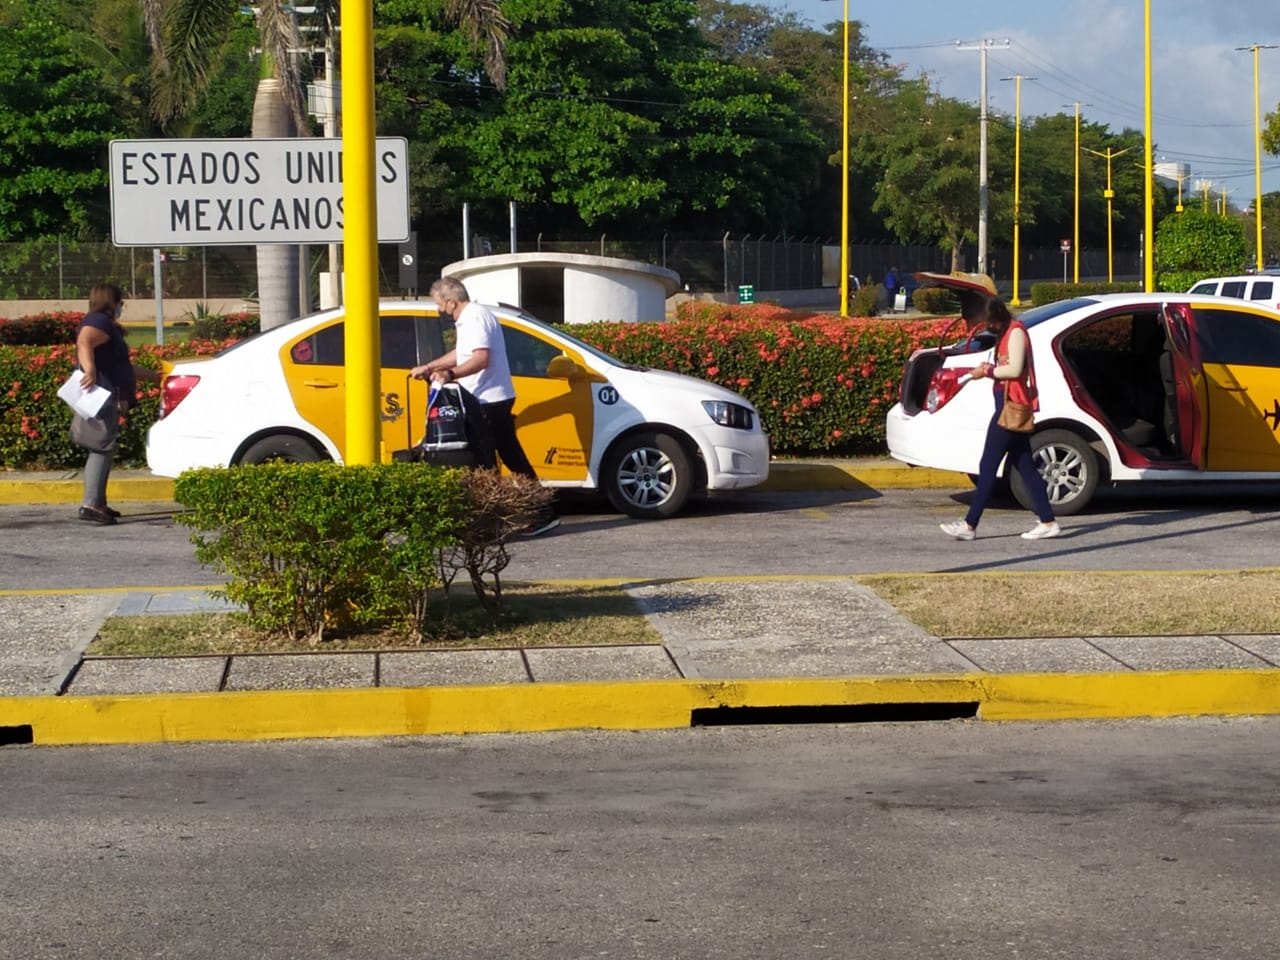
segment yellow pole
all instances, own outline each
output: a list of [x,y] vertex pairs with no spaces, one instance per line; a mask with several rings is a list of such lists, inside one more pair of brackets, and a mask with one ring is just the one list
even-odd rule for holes
[[1262,205],[1263,201],[1261,167],[1261,145],[1259,63],[1260,45],[1254,44],[1253,49],[1254,83],[1255,171],[1255,202],[1256,248],[1255,270],[1261,271],[1264,267],[1262,225]]
[[843,71],[842,116],[842,164],[841,168],[842,186],[841,256],[841,316],[848,316],[849,312],[849,114],[849,7],[848,0],[844,0],[843,21]]
[[1144,272],[1144,290],[1149,293],[1155,291],[1154,272],[1154,201],[1152,109],[1151,0],[1144,0],[1144,130],[1144,228],[1143,232],[1144,248],[1143,260]]
[[1114,194],[1112,187],[1112,160],[1128,151],[1132,148],[1127,148],[1113,153],[1109,146],[1105,154],[1091,149],[1087,151],[1107,160],[1107,185],[1103,195],[1107,201],[1107,249],[1108,283],[1113,282],[1112,225],[1113,216],[1112,209]]
[[345,356],[346,394],[346,446],[344,462],[350,465],[379,462],[379,440],[380,351],[379,332],[375,159],[375,122],[373,72],[372,0],[341,0],[344,125],[342,135],[343,146],[346,276]]
[[1013,243],[1013,289],[1009,304],[1015,306],[1020,305],[1019,289],[1020,283],[1020,137],[1021,132],[1020,111],[1020,88],[1022,79],[1035,79],[1019,74],[1001,79],[1015,81],[1015,167],[1014,190]]
[[1262,208],[1263,202],[1261,152],[1262,141],[1259,72],[1259,52],[1263,49],[1276,49],[1276,44],[1254,44],[1248,47],[1235,48],[1241,51],[1250,50],[1253,56],[1255,155],[1255,204],[1256,250],[1255,269],[1260,270],[1264,268],[1263,243]]

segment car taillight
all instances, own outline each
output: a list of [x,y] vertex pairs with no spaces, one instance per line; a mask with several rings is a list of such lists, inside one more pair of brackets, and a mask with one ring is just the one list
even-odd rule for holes
[[964,368],[944,367],[937,370],[931,378],[926,396],[925,407],[930,413],[935,413],[954,397],[965,384],[969,382],[973,368]]
[[200,377],[193,375],[170,375],[165,378],[162,385],[160,416],[161,420],[173,411],[176,407],[190,392],[199,381]]

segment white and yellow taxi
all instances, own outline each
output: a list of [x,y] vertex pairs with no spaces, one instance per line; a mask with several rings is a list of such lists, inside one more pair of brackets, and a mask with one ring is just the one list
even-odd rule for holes
[[[1129,293],[1090,296],[1038,306],[1020,315],[1030,338],[1040,404],[1031,441],[1033,455],[1057,515],[1076,514],[1089,504],[1099,486],[1132,481],[1200,482],[1280,479],[1280,313],[1257,302],[1218,296],[1170,293]],[[994,411],[990,381],[966,376],[979,362],[992,360],[994,336],[985,332],[913,354],[905,368],[898,401],[886,416],[889,454],[902,462],[977,475],[987,427]],[[949,288],[960,297],[965,316],[975,316],[991,289],[967,276],[919,274],[920,280]],[[1008,477],[1014,496],[1028,508],[1032,501],[1018,474]]]
[[[603,491],[618,510],[636,518],[666,518],[678,512],[692,495],[753,487],[768,478],[769,445],[756,410],[743,397],[716,384],[670,372],[629,366],[512,306],[491,307],[502,325],[517,398],[514,410],[519,438],[540,479],[546,486]],[[344,459],[346,395],[344,312],[339,308],[296,320],[237,343],[213,357],[177,362],[163,379],[160,417],[147,434],[147,463],[155,474],[172,477],[192,467],[250,464],[276,459],[301,462]],[[409,370],[446,352],[453,344],[454,328],[430,301],[384,301],[380,306],[380,416],[383,459],[422,440],[429,385],[409,377]]]

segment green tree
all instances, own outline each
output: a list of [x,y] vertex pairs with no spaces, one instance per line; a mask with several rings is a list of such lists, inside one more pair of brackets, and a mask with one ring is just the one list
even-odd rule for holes
[[98,239],[109,230],[106,157],[109,140],[122,135],[117,109],[100,70],[77,56],[53,4],[38,0],[0,0],[0,111],[0,242],[57,235],[75,239]]
[[1156,283],[1159,290],[1183,291],[1204,277],[1238,274],[1249,256],[1243,223],[1238,219],[1189,207],[1180,214],[1176,213],[1161,219],[1156,230]]
[[874,207],[883,214],[887,225],[904,243],[919,239],[935,240],[952,254],[952,270],[962,269],[961,244],[976,239],[978,199],[978,179],[979,125],[976,107],[936,96],[922,79],[908,86],[900,96],[897,126],[882,139],[886,165]]
[[378,98],[382,131],[406,135],[413,145],[413,170],[437,187],[429,198],[414,184],[415,201],[424,217],[451,214],[463,201],[471,204],[479,221],[504,219],[507,201],[519,202],[522,227],[538,231],[594,229],[665,230],[674,219],[686,230],[737,228],[769,219],[786,224],[799,218],[806,185],[816,181],[822,152],[798,109],[800,91],[790,78],[774,78],[714,57],[692,23],[693,5],[685,0],[600,0],[594,3],[511,0],[504,8],[510,19],[505,92],[485,76],[478,50],[435,9],[407,0],[383,0],[378,7]]

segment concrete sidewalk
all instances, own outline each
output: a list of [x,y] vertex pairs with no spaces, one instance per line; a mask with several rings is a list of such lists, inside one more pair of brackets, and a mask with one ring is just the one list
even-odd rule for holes
[[[651,645],[322,653],[154,658],[101,658],[84,652],[108,616],[226,610],[202,588],[84,592],[0,592],[0,743],[95,743],[532,731],[577,728],[644,729],[714,723],[975,717],[983,719],[1118,717],[1280,712],[1280,636],[939,638],[928,634],[850,576],[657,580],[623,583],[662,640]],[[898,467],[887,461],[810,461],[775,465],[772,489],[967,485],[962,476]],[[0,480],[0,502],[75,502],[80,478],[72,474]],[[122,501],[172,498],[167,482],[121,470],[113,478]]]

